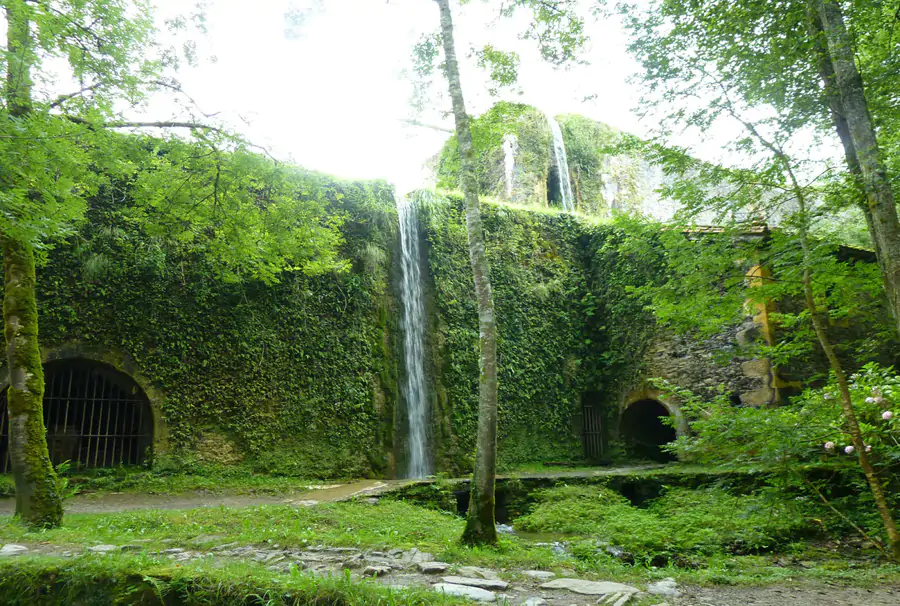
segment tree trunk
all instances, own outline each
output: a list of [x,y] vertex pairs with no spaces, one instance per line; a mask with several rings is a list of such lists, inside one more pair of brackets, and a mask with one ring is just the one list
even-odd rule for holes
[[41,527],[59,526],[62,518],[62,503],[57,487],[57,478],[49,458],[42,409],[44,380],[38,342],[38,324],[35,294],[35,268],[31,247],[4,237],[3,242],[4,274],[4,294],[3,315],[10,385],[8,391],[9,447],[16,492],[16,513],[28,524]]
[[[3,323],[7,350],[7,365],[10,383],[8,390],[9,448],[16,491],[16,514],[27,523],[41,528],[59,526],[62,518],[62,502],[58,491],[56,474],[50,461],[45,434],[42,406],[44,383],[41,359],[39,349],[34,256],[30,244],[17,241],[7,235],[1,235],[4,269]],[[11,119],[21,119],[31,111],[31,68],[34,58],[29,6],[24,2],[6,2],[7,34],[7,67],[5,97]]]
[[454,41],[452,18],[449,0],[436,0],[439,6],[442,38],[445,55],[445,70],[451,96],[461,159],[461,183],[466,203],[466,218],[471,266],[473,270],[479,318],[480,352],[479,408],[475,466],[466,526],[462,539],[467,544],[492,544],[497,542],[495,519],[495,490],[497,435],[497,333],[490,282],[489,265],[486,256],[478,194],[474,147],[462,91]]
[[[813,0],[823,33],[834,74],[834,81],[840,100],[840,113],[846,121],[847,133],[852,144],[861,177],[861,184],[866,194],[868,211],[867,219],[881,267],[890,308],[900,335],[900,225],[892,191],[881,156],[861,77],[857,68],[851,42],[844,23],[840,5],[833,0]],[[842,134],[838,124],[838,135]]]
[[900,534],[876,471],[869,458],[856,415],[850,392],[847,378],[842,365],[833,348],[818,310],[813,290],[810,263],[810,248],[807,227],[805,196],[791,172],[790,174],[801,214],[800,239],[803,256],[802,282],[805,300],[817,339],[828,360],[839,387],[841,404],[845,423],[864,475],[868,483],[888,537],[890,551],[895,561],[900,563]]

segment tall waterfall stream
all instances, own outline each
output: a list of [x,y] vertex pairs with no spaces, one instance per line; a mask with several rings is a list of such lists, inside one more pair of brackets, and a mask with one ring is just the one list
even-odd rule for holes
[[416,200],[403,197],[398,202],[398,209],[401,240],[401,296],[403,311],[401,321],[404,343],[404,380],[402,384],[402,395],[405,400],[408,414],[408,466],[406,476],[410,478],[426,477],[430,471],[427,446],[428,424],[428,403],[426,391],[424,358],[425,354],[425,313],[424,294],[422,285],[418,211]]
[[572,189],[569,174],[568,164],[566,151],[559,123],[551,116],[547,114],[547,119],[550,127],[553,139],[553,151],[559,175],[561,202],[563,210],[568,211],[574,211],[574,205]]

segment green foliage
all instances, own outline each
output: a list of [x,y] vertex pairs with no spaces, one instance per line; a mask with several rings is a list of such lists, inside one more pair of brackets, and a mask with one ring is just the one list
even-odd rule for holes
[[[581,392],[588,390],[602,391],[611,406],[638,368],[651,320],[641,309],[638,300],[624,296],[626,288],[654,274],[653,256],[619,255],[618,243],[624,235],[614,226],[593,226],[568,214],[532,212],[487,202],[482,208],[487,252],[492,270],[492,282],[499,329],[500,388],[499,457],[504,468],[540,460],[581,460],[580,443],[572,420],[579,417]],[[441,398],[438,406],[450,419],[456,441],[447,455],[464,468],[469,468],[477,418],[477,320],[461,198],[451,196],[448,202],[435,202],[425,206],[423,219],[437,318],[433,340]]]
[[686,489],[670,489],[643,509],[632,506],[625,498],[604,487],[564,485],[537,493],[537,503],[529,514],[516,520],[515,528],[531,532],[549,532],[590,537],[594,542],[581,541],[574,552],[577,557],[588,560],[607,557],[604,547],[618,548],[632,555],[636,561],[688,563],[692,556],[766,551],[813,532],[817,528],[809,518],[809,513],[796,503],[768,492],[737,496],[716,488],[692,490]]
[[[334,263],[349,270],[310,276],[301,271],[281,273],[279,284],[269,286],[258,281],[223,282],[218,248],[165,235],[130,218],[139,213],[153,212],[154,207],[128,201],[129,191],[110,188],[92,202],[90,223],[64,247],[57,250],[38,280],[43,348],[47,349],[73,342],[92,350],[121,352],[133,360],[138,371],[166,396],[162,406],[169,446],[176,454],[191,451],[202,432],[211,431],[231,439],[256,471],[307,477],[341,477],[365,475],[384,468],[384,450],[391,440],[382,427],[382,415],[390,419],[396,388],[396,370],[389,333],[388,265],[396,220],[392,193],[385,184],[340,183],[322,176],[298,171],[282,175],[296,199],[298,241],[309,236],[302,209],[320,209],[322,223],[340,224],[344,242]],[[273,278],[270,265],[262,264],[258,272]],[[251,245],[237,236],[233,243]]]
[[84,557],[74,559],[36,558],[15,562],[7,561],[0,565],[0,603],[11,606],[25,606],[38,603],[50,606],[76,604],[205,604],[217,606],[294,606],[320,604],[332,606],[369,605],[386,606],[448,604],[460,603],[459,599],[415,589],[398,591],[372,581],[357,582],[341,576],[324,578],[294,570],[288,575],[272,572],[262,564],[244,562],[211,567],[190,563],[176,565],[142,555],[119,559]]
[[[773,481],[784,490],[818,501],[828,501],[835,508],[828,513],[840,516],[829,521],[834,527],[849,531],[857,530],[846,523],[852,522],[876,535],[880,525],[871,497],[851,445],[839,400],[838,387],[833,381],[820,388],[806,390],[789,404],[771,409],[733,406],[724,395],[712,400],[702,400],[687,390],[660,384],[682,403],[682,413],[689,420],[691,433],[678,438],[670,448],[682,457],[697,463],[736,466],[757,465],[774,470]],[[851,394],[865,442],[870,448],[870,459],[885,483],[890,501],[895,502],[900,491],[896,478],[900,465],[900,429],[893,414],[900,397],[900,379],[893,370],[870,363],[851,377]]]

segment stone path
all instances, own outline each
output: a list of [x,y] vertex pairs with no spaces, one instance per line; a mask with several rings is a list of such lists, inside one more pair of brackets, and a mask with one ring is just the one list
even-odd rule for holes
[[[377,582],[399,589],[415,586],[467,598],[476,602],[491,602],[513,606],[675,606],[820,606],[827,603],[845,606],[897,606],[900,602],[900,587],[883,587],[868,589],[832,587],[824,585],[750,588],[744,587],[681,587],[672,579],[636,585],[571,578],[556,578],[553,572],[530,570],[496,570],[435,561],[431,554],[414,549],[381,551],[342,547],[312,546],[301,549],[267,545],[262,547],[232,543],[201,548],[172,547],[161,550],[150,550],[136,542],[128,545],[95,545],[87,547],[67,548],[46,544],[22,545],[3,545],[0,549],[0,558],[13,558],[31,554],[40,554],[73,557],[84,555],[111,557],[123,552],[141,552],[176,562],[245,560],[258,562],[273,570],[287,573],[296,570],[318,576],[350,575],[351,579],[359,581],[368,577]],[[208,536],[210,544],[220,539]]]

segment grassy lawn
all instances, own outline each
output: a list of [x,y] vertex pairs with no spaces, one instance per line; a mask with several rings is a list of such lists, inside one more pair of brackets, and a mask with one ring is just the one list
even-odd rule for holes
[[[147,552],[159,548],[176,546],[201,550],[232,542],[264,546],[299,547],[321,545],[369,548],[416,548],[433,553],[437,559],[453,563],[479,565],[505,571],[513,579],[517,570],[548,569],[560,574],[639,583],[671,575],[683,583],[708,584],[757,584],[822,580],[835,583],[862,585],[900,582],[900,568],[864,555],[850,559],[804,543],[793,544],[780,555],[731,555],[714,550],[695,556],[693,569],[668,564],[657,568],[644,563],[628,565],[591,547],[591,529],[583,529],[584,534],[571,533],[572,555],[555,555],[550,545],[540,545],[527,539],[505,534],[497,548],[468,548],[457,543],[464,523],[458,516],[405,503],[384,500],[375,505],[359,502],[324,504],[312,507],[264,506],[239,509],[218,508],[181,511],[140,511],[109,514],[73,514],[66,517],[63,528],[46,531],[30,530],[8,517],[0,521],[0,542],[37,546],[44,543],[63,549],[100,544],[135,545]],[[793,564],[806,559],[815,564]],[[560,512],[548,510],[550,517]]]

